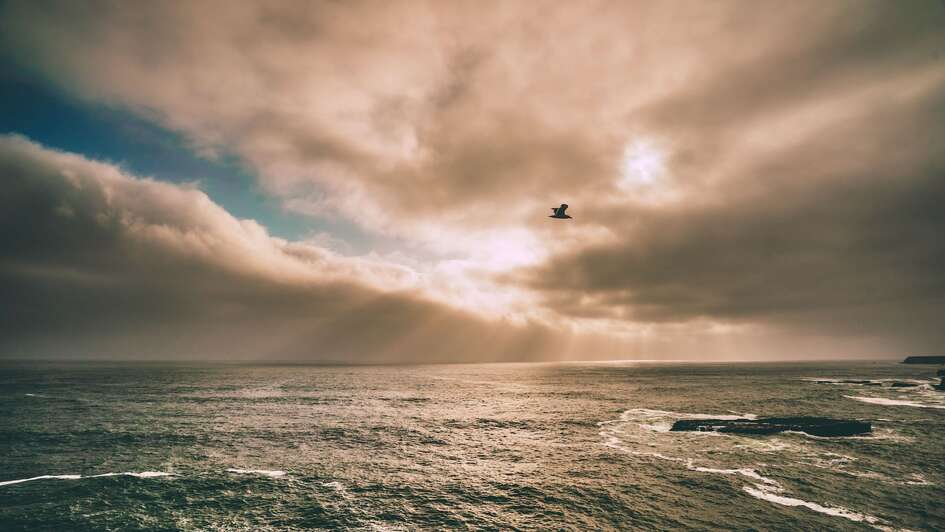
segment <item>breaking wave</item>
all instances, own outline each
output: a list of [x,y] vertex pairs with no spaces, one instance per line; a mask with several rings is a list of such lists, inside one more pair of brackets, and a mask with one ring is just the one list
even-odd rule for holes
[[65,474],[67,475],[44,475],[22,479],[4,481],[0,482],[0,486],[10,485],[33,481],[53,479],[60,480],[73,480],[120,476],[130,476],[140,478],[148,478],[169,477],[176,476],[171,473],[151,471],[145,471],[143,472],[116,472],[91,475]]
[[225,471],[232,473],[238,474],[255,475],[260,475],[275,478],[282,477],[286,475],[286,471],[276,470],[250,470],[230,468]]
[[878,397],[856,396],[844,396],[844,397],[865,403],[889,406],[905,406],[921,408],[940,409],[945,410],[945,404],[923,403],[915,401],[907,400]]
[[[761,468],[777,467],[768,459],[765,463],[748,466],[739,464],[754,453],[771,454],[787,454],[792,462],[806,464],[826,471],[909,485],[933,485],[920,475],[914,473],[905,481],[894,481],[891,476],[851,469],[858,459],[854,456],[814,448],[815,442],[793,435],[788,434],[785,438],[755,438],[717,433],[681,432],[668,432],[675,419],[721,419],[756,418],[750,414],[717,415],[713,414],[697,414],[637,408],[625,411],[616,419],[598,423],[604,445],[635,456],[649,457],[678,464],[693,472],[730,476],[743,479],[742,491],[753,497],[783,506],[805,508],[812,511],[869,525],[880,530],[898,530],[881,518],[841,506],[804,500],[792,495],[780,482],[762,474]],[[719,437],[711,439],[704,438],[708,433]]]

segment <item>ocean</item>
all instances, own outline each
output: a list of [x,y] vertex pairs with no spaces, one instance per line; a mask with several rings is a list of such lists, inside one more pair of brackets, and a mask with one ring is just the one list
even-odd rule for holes
[[[590,363],[397,366],[259,366],[237,365],[1,362],[0,367],[0,530],[414,530],[418,529],[633,530],[944,530],[945,514],[945,393],[930,388],[936,367],[881,362],[716,364],[614,362]],[[872,435],[828,439],[793,433],[759,436],[668,431],[674,420],[685,418],[813,415],[870,420]],[[917,386],[892,387],[894,380]]]

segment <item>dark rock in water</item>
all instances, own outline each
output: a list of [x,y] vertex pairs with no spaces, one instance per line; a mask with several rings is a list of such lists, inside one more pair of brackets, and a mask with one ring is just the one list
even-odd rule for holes
[[866,380],[856,379],[840,379],[838,380],[829,380],[813,381],[819,384],[859,384],[863,386],[881,386],[884,384],[880,382]]
[[917,385],[919,384],[906,382],[896,381],[891,384],[891,387],[897,388],[906,387],[916,387],[920,385]]
[[845,420],[816,417],[786,417],[782,418],[738,419],[684,419],[676,421],[670,431],[684,431],[715,432],[745,434],[772,434],[787,431],[795,431],[817,436],[848,436],[862,434],[871,432],[871,423],[853,420]]
[[910,356],[906,358],[903,362],[905,364],[945,364],[945,355],[940,355],[938,356]]
[[881,386],[883,383],[867,380],[841,379],[843,380],[821,380],[813,381],[819,384],[854,384],[868,386]]

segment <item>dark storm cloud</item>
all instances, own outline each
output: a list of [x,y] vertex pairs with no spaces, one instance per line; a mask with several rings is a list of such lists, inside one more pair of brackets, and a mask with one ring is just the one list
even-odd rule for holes
[[[0,170],[4,188],[0,201],[0,353],[5,356],[136,358],[251,359],[362,362],[446,361],[531,359],[547,348],[548,332],[540,327],[487,321],[419,298],[407,291],[384,292],[364,284],[365,272],[312,246],[286,243],[272,238],[252,222],[235,220],[198,191],[126,176],[113,167],[45,149],[18,137],[0,137]],[[377,273],[379,282],[393,282],[383,270]],[[482,352],[482,341],[488,341],[491,349]]]

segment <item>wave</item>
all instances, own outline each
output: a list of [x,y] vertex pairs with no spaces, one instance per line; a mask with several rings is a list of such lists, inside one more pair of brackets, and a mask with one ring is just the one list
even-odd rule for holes
[[861,513],[840,506],[826,506],[816,503],[782,495],[782,489],[769,486],[757,485],[744,486],[743,491],[756,498],[784,506],[793,507],[804,507],[816,512],[847,519],[856,522],[864,522],[880,530],[902,530],[888,526],[885,521],[877,517]]
[[322,486],[331,488],[336,491],[340,492],[345,491],[344,485],[337,481],[322,483]]
[[935,484],[929,481],[921,474],[911,474],[911,480],[902,481],[901,484],[907,485],[928,486],[934,486]]
[[[747,467],[726,469],[695,466],[692,459],[685,459],[668,456],[658,453],[627,450],[629,454],[650,456],[673,462],[685,462],[688,470],[698,472],[745,477],[752,480],[750,484],[742,487],[743,491],[757,498],[785,506],[798,507],[804,507],[817,512],[833,516],[845,518],[857,522],[864,522],[880,530],[901,530],[887,526],[885,521],[877,517],[861,513],[840,506],[826,506],[816,503],[784,495],[784,488],[776,481],[760,474],[756,469]],[[920,481],[906,482],[910,484],[930,485],[923,477]]]
[[[778,481],[763,474],[763,469],[773,467],[768,459],[762,464],[749,466],[738,464],[737,452],[788,453],[795,464],[806,464],[841,474],[853,474],[860,477],[859,471],[846,469],[859,461],[856,456],[823,450],[821,444],[808,443],[790,437],[769,439],[743,438],[726,436],[715,440],[695,439],[695,433],[680,433],[664,434],[674,419],[686,418],[701,419],[736,419],[756,416],[749,414],[721,415],[684,413],[638,408],[622,412],[618,419],[598,423],[603,445],[635,456],[648,457],[676,464],[694,472],[738,477],[742,490],[753,497],[784,506],[802,507],[812,511],[861,523],[882,530],[894,530],[890,523],[878,517],[840,506],[808,501],[793,496]],[[914,485],[935,485],[920,475],[914,474],[901,483],[886,475],[862,473],[863,476],[886,482]],[[805,439],[810,435],[799,433]]]
[[695,466],[694,467],[692,459],[687,462],[687,469],[692,471],[712,473],[727,475],[739,475],[744,476],[771,486],[780,486],[777,482],[772,479],[760,475],[754,468],[720,469]]
[[856,396],[845,396],[844,397],[866,403],[890,406],[907,406],[921,408],[941,409],[945,410],[945,404],[930,404],[907,400],[876,397]]
[[44,394],[32,393],[24,393],[24,396],[39,399],[44,399],[57,401],[72,402],[78,402],[85,403],[90,402],[85,399],[65,397],[53,396]]
[[250,470],[230,468],[225,471],[232,473],[239,474],[250,474],[261,475],[270,477],[275,478],[282,477],[286,475],[286,471],[276,470]]
[[10,485],[39,480],[53,479],[64,480],[75,480],[91,478],[95,478],[117,476],[131,476],[139,478],[152,478],[176,476],[171,473],[148,471],[144,472],[117,472],[92,475],[80,475],[76,474],[56,475],[43,475],[35,477],[0,482],[0,486]]
[[650,417],[665,417],[695,419],[720,419],[725,420],[748,419],[754,419],[758,418],[755,414],[745,413],[717,414],[685,413],[641,408],[625,410],[621,415],[621,421],[629,421],[636,415],[640,415]]
[[[719,414],[686,413],[640,408],[624,411],[618,419],[597,423],[601,427],[616,423],[635,422],[642,428],[655,432],[669,432],[675,419],[719,419],[726,420],[749,419],[757,419],[756,414],[744,413]],[[713,432],[694,433],[701,436],[710,435],[719,435]]]
[[152,471],[146,471],[142,472],[130,472],[108,473],[86,476],[82,478],[92,478],[118,476],[131,476],[139,478],[152,478],[176,476],[175,474],[171,473]]
[[826,506],[816,503],[784,495],[784,488],[776,481],[762,475],[754,468],[743,468],[723,469],[694,466],[692,460],[687,460],[687,469],[698,472],[743,476],[752,480],[751,485],[742,487],[745,492],[754,497],[781,505],[792,507],[804,507],[813,511],[833,516],[845,518],[857,522],[864,522],[880,530],[898,530],[888,526],[885,521],[877,517],[851,510],[847,508],[836,506]]
[[38,480],[51,479],[73,480],[82,478],[82,475],[43,475],[24,479],[20,479],[0,482],[0,486],[10,485]]

